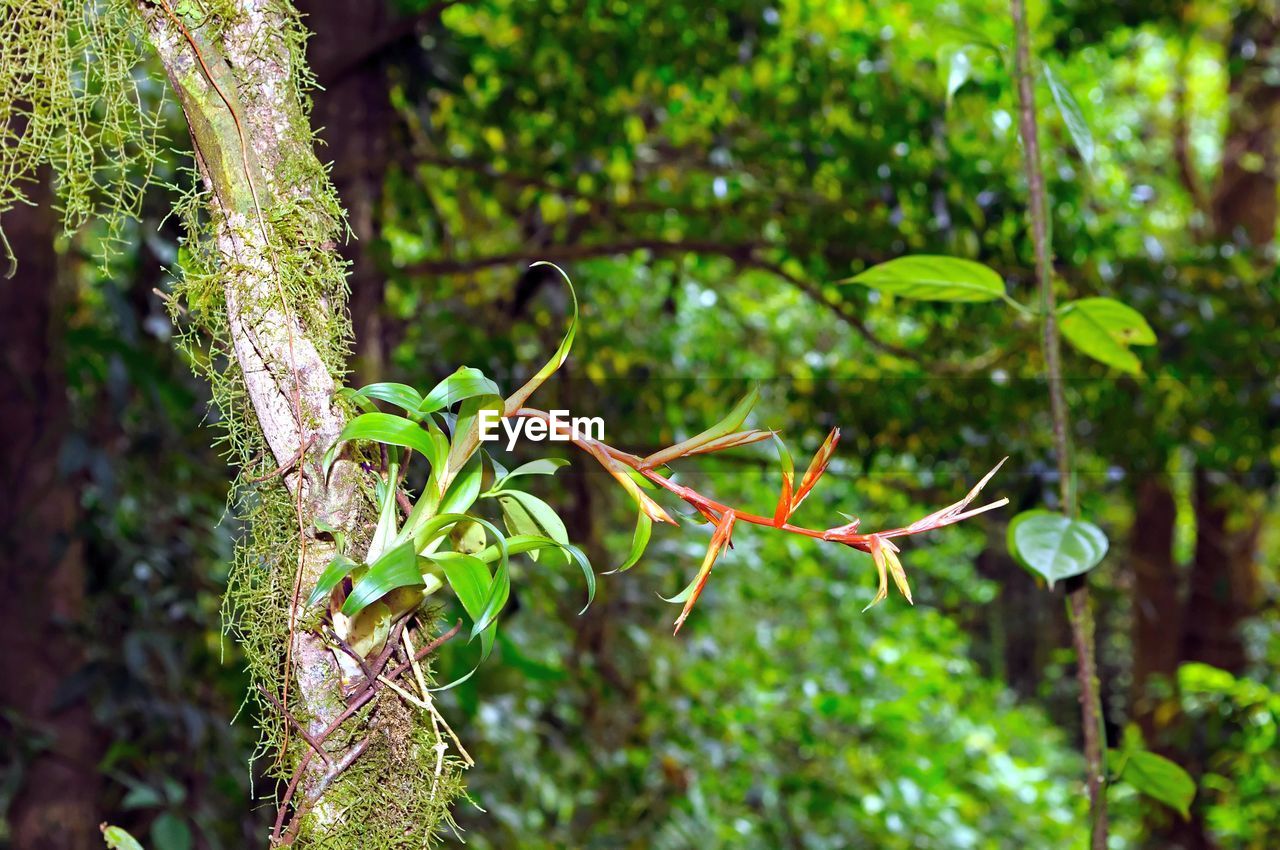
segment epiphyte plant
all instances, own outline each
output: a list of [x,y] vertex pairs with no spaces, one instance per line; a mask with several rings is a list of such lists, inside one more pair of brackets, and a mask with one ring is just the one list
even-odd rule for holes
[[[552,358],[522,387],[503,399],[495,383],[476,369],[463,366],[424,395],[406,384],[380,383],[339,392],[362,412],[350,421],[325,456],[326,471],[340,452],[375,443],[380,464],[377,487],[378,522],[363,557],[357,562],[341,549],[310,593],[307,606],[325,605],[343,652],[334,652],[346,673],[358,674],[357,659],[381,651],[393,624],[422,605],[425,599],[449,584],[471,621],[471,639],[480,641],[482,662],[493,647],[498,617],[510,596],[510,557],[522,553],[548,567],[577,566],[586,581],[588,606],[595,592],[595,572],[583,553],[569,541],[564,523],[544,500],[515,486],[521,478],[554,473],[568,461],[542,458],[510,470],[480,449],[479,423],[495,416],[539,420],[595,459],[637,504],[637,519],[630,549],[616,573],[632,567],[647,549],[654,523],[678,523],[649,493],[664,490],[682,500],[714,528],[706,555],[688,587],[667,601],[682,605],[674,630],[679,631],[703,590],[714,565],[740,523],[763,526],[819,540],[837,542],[871,555],[879,577],[873,605],[887,598],[890,577],[908,602],[913,599],[895,540],[950,525],[1008,503],[1004,498],[976,508],[969,507],[999,465],[957,502],[905,526],[869,533],[860,531],[860,520],[845,515],[842,525],[813,529],[790,521],[827,469],[840,438],[839,428],[831,431],[797,483],[793,458],[776,431],[743,427],[760,394],[754,388],[716,424],[682,442],[643,457],[616,448],[588,433],[575,432],[547,412],[526,405],[529,398],[567,358],[576,333],[579,306],[568,275],[554,265],[572,294],[572,315],[565,336]],[[670,467],[679,460],[770,440],[776,445],[781,471],[781,492],[771,516],[738,509],[677,481]],[[414,501],[404,489],[404,476],[415,453],[426,459],[430,472]],[[506,532],[484,517],[478,505],[496,501]],[[376,401],[398,408],[396,414],[377,409]]]

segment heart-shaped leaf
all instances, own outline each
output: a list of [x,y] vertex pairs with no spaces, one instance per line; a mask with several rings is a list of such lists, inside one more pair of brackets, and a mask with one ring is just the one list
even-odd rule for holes
[[1043,510],[1032,510],[1020,514],[1010,523],[1007,536],[1009,550],[1014,557],[1026,567],[1044,577],[1052,588],[1056,581],[1087,572],[1100,562],[1108,550],[1108,540],[1100,528],[1084,520],[1073,520],[1059,513]]
[[918,300],[956,302],[982,302],[1002,299],[1005,295],[1003,280],[995,271],[979,263],[968,260],[938,255],[912,255],[902,257],[877,265],[841,282],[861,284],[880,291]]

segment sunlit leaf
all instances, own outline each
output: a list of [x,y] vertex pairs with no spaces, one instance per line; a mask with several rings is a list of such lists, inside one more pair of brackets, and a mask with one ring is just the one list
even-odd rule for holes
[[1130,345],[1153,345],[1156,341],[1155,333],[1142,315],[1131,307],[1113,299],[1102,297],[1095,297],[1069,302],[1058,307],[1059,323],[1063,337],[1080,351],[1099,361],[1132,374],[1141,373],[1141,361],[1128,349]]
[[1100,528],[1084,520],[1073,520],[1059,513],[1043,510],[1032,510],[1017,515],[1010,523],[1007,534],[1009,550],[1020,563],[1045,578],[1051,587],[1056,581],[1087,572],[1100,562],[1108,550],[1108,540]]
[[410,413],[416,413],[422,403],[422,397],[415,388],[401,383],[384,382],[367,385],[357,390],[345,388],[337,394],[355,402],[367,413],[371,408],[363,403],[375,399],[392,404]]
[[440,552],[429,556],[429,560],[441,567],[445,575],[447,582],[473,621],[477,621],[482,615],[492,582],[492,575],[486,563],[476,556],[455,552]]
[[569,464],[569,460],[558,458],[543,458],[526,463],[508,472],[504,472],[500,475],[495,471],[495,482],[490,489],[490,493],[501,489],[514,479],[522,476],[533,475],[553,475],[561,468]]
[[388,548],[398,532],[397,525],[399,514],[398,502],[396,494],[399,468],[398,464],[394,463],[389,465],[388,480],[377,482],[377,496],[379,500],[379,517],[365,557],[366,562],[373,562]]
[[439,506],[440,513],[464,513],[472,507],[479,495],[483,473],[481,458],[477,455],[473,457],[455,477]]
[[119,827],[102,824],[101,829],[105,845],[108,850],[143,850],[142,846],[131,834]]
[[[569,542],[567,532],[563,522],[547,502],[523,491],[503,490],[496,495],[502,509],[507,527],[511,534],[537,535],[547,537],[565,545]],[[538,550],[532,550],[529,556],[538,560]]]
[[630,549],[627,556],[622,565],[612,572],[622,572],[627,570],[639,561],[647,547],[651,537],[653,522],[651,518],[642,511],[639,511]]
[[481,411],[492,410],[501,413],[503,402],[498,395],[484,394],[470,397],[461,404],[452,432],[452,438],[446,465],[449,470],[455,470],[471,459],[471,455],[476,445],[474,434],[479,426],[478,419]]
[[1175,762],[1156,753],[1143,749],[1127,749],[1123,751],[1110,750],[1108,754],[1119,780],[1127,783],[1140,792],[1178,811],[1185,820],[1190,816],[1189,808],[1196,792],[1196,785],[1190,774]]
[[431,413],[448,408],[457,403],[473,397],[485,395],[501,395],[498,386],[478,369],[464,366],[438,383],[424,398],[420,398],[417,411],[423,414]]
[[969,260],[937,255],[911,255],[894,259],[872,267],[840,283],[856,283],[905,298],[921,300],[957,302],[980,302],[997,300],[1005,296],[1003,281],[997,273],[984,265]]
[[366,440],[417,450],[430,460],[436,455],[436,445],[431,434],[421,425],[402,416],[380,412],[361,414],[347,423],[335,442],[326,453],[324,460],[324,470],[327,475],[341,445],[347,441]]

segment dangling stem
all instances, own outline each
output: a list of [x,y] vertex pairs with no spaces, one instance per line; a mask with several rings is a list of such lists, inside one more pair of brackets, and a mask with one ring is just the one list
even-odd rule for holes
[[[1046,375],[1049,389],[1053,439],[1062,509],[1067,516],[1075,518],[1077,507],[1073,482],[1069,415],[1063,384],[1060,342],[1053,285],[1045,183],[1040,162],[1033,73],[1030,64],[1030,40],[1024,0],[1011,0],[1011,12],[1015,28],[1015,76],[1019,105],[1019,123],[1030,202],[1030,215],[1035,257],[1036,277],[1039,289]],[[1077,667],[1091,818],[1091,850],[1106,850],[1108,827],[1103,749],[1104,735],[1094,644],[1094,622],[1089,599],[1087,577],[1081,575],[1067,580],[1067,609],[1078,663]]]

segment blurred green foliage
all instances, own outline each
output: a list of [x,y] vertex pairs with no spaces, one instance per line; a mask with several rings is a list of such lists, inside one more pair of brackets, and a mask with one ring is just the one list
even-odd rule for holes
[[[480,367],[509,392],[548,356],[562,333],[567,296],[526,264],[541,257],[570,264],[583,306],[575,353],[538,403],[605,418],[609,443],[650,451],[709,425],[753,382],[764,390],[754,424],[781,429],[800,458],[836,425],[845,432],[833,470],[801,513],[818,523],[846,510],[875,527],[955,497],[1004,454],[1013,459],[989,489],[1022,509],[1053,492],[1036,331],[976,304],[913,308],[862,287],[829,284],[900,253],[929,251],[982,260],[1028,301],[1030,256],[1007,67],[998,48],[1011,40],[1005,6],[991,2],[673,3],[487,0],[449,6],[436,26],[394,57],[374,97],[389,97],[400,117],[380,177],[376,238],[358,248],[376,256],[385,286],[376,296],[389,340],[383,376],[427,388],[462,364]],[[917,598],[859,613],[875,590],[869,557],[751,529],[738,534],[684,632],[672,639],[667,596],[682,587],[705,549],[704,529],[658,529],[647,558],[626,575],[601,578],[597,603],[581,618],[571,575],[533,569],[522,575],[492,663],[441,700],[477,761],[459,821],[476,847],[1067,847],[1081,844],[1085,819],[1071,671],[1059,601],[998,556],[1004,528],[994,519],[903,548]],[[1245,624],[1249,663],[1235,674],[1192,663],[1163,681],[1157,716],[1172,724],[1153,749],[1188,761],[1199,781],[1193,815],[1223,848],[1275,847],[1277,665],[1275,467],[1280,458],[1274,362],[1280,357],[1275,269],[1256,265],[1249,246],[1213,239],[1195,192],[1220,166],[1228,123],[1231,25],[1251,4],[1072,1],[1033,9],[1037,46],[1077,101],[1098,145],[1087,168],[1043,90],[1057,272],[1069,297],[1117,296],[1149,318],[1159,346],[1137,351],[1146,377],[1121,377],[1077,354],[1067,360],[1088,509],[1116,544],[1096,573],[1108,719],[1114,738],[1133,716],[1134,628],[1147,603],[1134,592],[1136,480],[1169,475],[1178,513],[1171,581],[1186,579],[1197,546],[1191,470],[1212,472],[1236,501],[1269,519],[1255,556],[1260,590]],[[62,453],[82,497],[81,535],[89,544],[90,664],[70,679],[68,698],[91,698],[104,736],[105,812],[155,848],[257,846],[270,813],[250,803],[252,716],[228,726],[247,683],[218,614],[235,524],[222,518],[229,471],[197,429],[208,395],[173,354],[158,265],[175,263],[178,237],[156,192],[137,230],[87,231],[65,246],[77,297],[67,321],[68,383],[78,419]],[[576,456],[573,466],[535,490],[558,508],[598,566],[619,563],[631,536],[630,506]],[[778,490],[767,446],[680,467],[717,496],[768,511]],[[1161,846],[1177,815],[1115,788],[1117,844]],[[469,670],[473,658],[447,646],[438,666],[449,680]],[[127,246],[104,270],[85,260],[106,237]]]

